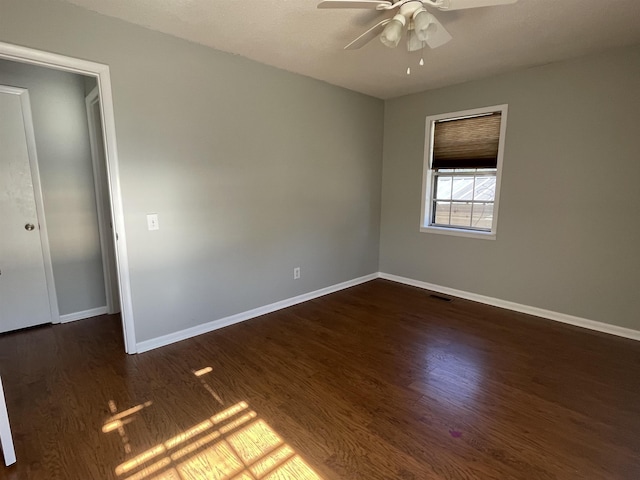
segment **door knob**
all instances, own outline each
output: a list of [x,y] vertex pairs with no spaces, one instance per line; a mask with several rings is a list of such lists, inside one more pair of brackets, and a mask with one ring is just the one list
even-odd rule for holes
[[31,231],[35,229],[35,226],[33,224],[29,223],[25,225],[25,229],[28,231]]

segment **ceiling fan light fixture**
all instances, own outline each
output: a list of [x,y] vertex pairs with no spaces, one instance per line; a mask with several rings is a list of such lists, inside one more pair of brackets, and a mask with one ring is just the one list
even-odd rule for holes
[[397,14],[393,18],[385,27],[380,37],[381,42],[386,46],[390,48],[396,48],[398,45],[402,36],[406,23],[406,19],[403,15]]
[[435,22],[435,17],[429,13],[424,8],[420,8],[414,13],[413,18],[413,22],[415,31],[418,38],[421,42],[426,42],[430,36],[437,30],[437,26]]
[[408,32],[407,39],[407,50],[410,52],[414,52],[423,49],[426,44],[418,38],[416,31],[413,29]]

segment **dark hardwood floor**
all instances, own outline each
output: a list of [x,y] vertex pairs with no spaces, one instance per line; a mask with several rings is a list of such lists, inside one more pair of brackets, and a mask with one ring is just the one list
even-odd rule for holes
[[204,479],[501,479],[640,479],[640,343],[584,330],[459,299],[449,303],[430,297],[429,292],[377,279],[368,283],[148,353],[131,356],[124,354],[118,316],[106,316],[64,325],[50,326],[0,336],[0,372],[4,382],[18,459],[16,466],[0,469],[0,479]]

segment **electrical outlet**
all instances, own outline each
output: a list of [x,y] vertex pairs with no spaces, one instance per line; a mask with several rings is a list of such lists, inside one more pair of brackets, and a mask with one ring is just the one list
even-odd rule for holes
[[300,267],[295,267],[293,271],[293,278],[296,279],[300,279],[301,275],[301,271]]
[[159,227],[158,214],[148,214],[147,217],[147,222],[148,230],[150,231],[155,230],[159,230]]

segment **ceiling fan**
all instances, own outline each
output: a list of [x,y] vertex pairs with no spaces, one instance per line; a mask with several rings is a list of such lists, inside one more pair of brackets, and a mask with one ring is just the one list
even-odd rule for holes
[[441,46],[450,41],[452,37],[435,17],[426,8],[430,7],[443,11],[449,11],[509,4],[517,2],[517,0],[394,0],[390,1],[366,0],[323,0],[318,5],[318,9],[346,9],[350,8],[361,9],[373,9],[381,11],[399,10],[393,17],[382,20],[344,47],[345,50],[357,49],[363,46],[379,35],[382,43],[389,48],[397,47],[406,29],[407,32],[407,50],[411,52],[422,49],[427,45],[432,49]]

